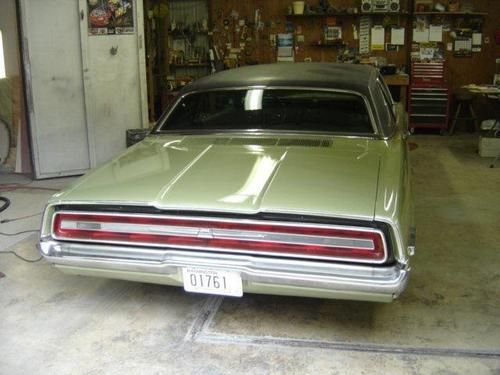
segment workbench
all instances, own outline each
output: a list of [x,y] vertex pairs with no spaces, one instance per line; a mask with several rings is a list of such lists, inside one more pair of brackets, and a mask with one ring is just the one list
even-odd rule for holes
[[389,86],[399,86],[400,88],[400,99],[399,101],[404,104],[406,109],[407,97],[407,89],[409,85],[409,74],[399,73],[397,74],[389,75],[385,75],[383,76],[385,83]]

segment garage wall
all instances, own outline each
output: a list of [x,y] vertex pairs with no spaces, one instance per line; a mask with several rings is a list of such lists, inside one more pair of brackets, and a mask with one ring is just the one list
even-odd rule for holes
[[[232,20],[231,13],[235,11],[239,18],[243,18],[253,22],[256,8],[261,10],[261,19],[266,25],[256,38],[245,46],[249,57],[242,59],[243,65],[247,59],[249,63],[267,63],[276,61],[276,52],[269,42],[269,34],[285,32],[286,22],[291,21],[295,26],[299,26],[305,38],[304,46],[300,46],[296,53],[296,61],[302,61],[306,57],[311,57],[313,61],[335,61],[339,50],[335,48],[321,48],[308,46],[321,38],[322,26],[325,22],[325,18],[297,18],[293,17],[287,18],[288,9],[292,2],[288,0],[275,0],[271,1],[253,0],[246,1],[234,0],[210,0],[211,20],[218,30],[224,30],[223,19]],[[495,71],[495,58],[500,58],[500,46],[495,43],[495,30],[500,28],[499,18],[500,12],[500,0],[473,0],[475,10],[487,13],[483,27],[483,42],[487,36],[490,40],[489,44],[483,43],[481,53],[473,53],[473,57],[454,57],[451,52],[445,52],[448,65],[448,82],[453,89],[469,83],[487,83],[491,85]],[[407,65],[410,49],[410,42],[398,51],[390,51],[370,52],[371,56],[386,56],[389,62],[398,65]],[[359,19],[344,16],[332,17],[343,24],[343,39],[348,40],[351,46],[357,46],[357,41],[353,41],[352,32],[352,24],[359,25]],[[223,51],[227,42],[234,37],[231,32],[219,32],[214,34],[214,42]],[[338,9],[353,7],[359,8],[360,0],[336,0],[329,2]],[[412,10],[413,0],[399,0],[403,10]],[[401,17],[398,21],[401,26],[407,25],[412,22],[412,17]],[[319,0],[307,0],[306,3],[314,7],[319,4]],[[448,0],[440,0],[442,4],[447,4]],[[233,30],[231,25],[228,30]]]
[[4,122],[9,128],[10,132],[10,146],[9,155],[2,166],[20,173],[30,173],[32,169],[29,150],[29,141],[27,131],[26,117],[24,111],[24,99],[23,95],[20,58],[19,37],[17,18],[16,0],[0,0],[0,29],[2,33],[6,73],[6,78],[0,80],[0,120]]
[[16,10],[16,0],[0,0],[0,30],[2,30],[6,72],[7,77],[15,76],[19,76],[19,63],[18,58],[19,54],[18,43],[18,38]]
[[[500,1],[496,0],[474,0],[474,7],[479,11],[487,12],[488,14],[485,18],[485,22],[483,26],[483,40],[482,51],[479,53],[473,53],[472,57],[455,57],[449,52],[445,53],[448,61],[448,80],[453,88],[456,88],[466,84],[475,83],[479,83],[492,84],[495,71],[495,59],[500,57],[500,47],[495,41],[495,30],[500,28],[500,23],[499,19],[500,13]],[[488,44],[484,44],[485,36],[491,40]]]
[[[308,57],[317,62],[332,62],[336,61],[339,49],[335,47],[323,47],[311,46],[322,40],[323,32],[323,26],[326,22],[326,17],[286,17],[293,2],[289,0],[275,0],[271,1],[253,0],[246,1],[234,0],[210,0],[211,19],[217,30],[225,30],[224,20],[230,20],[229,32],[220,32],[214,33],[214,42],[220,50],[225,50],[226,43],[231,42],[233,38],[238,37],[232,31],[234,27],[231,23],[233,10],[237,13],[239,18],[245,19],[250,23],[254,22],[256,9],[260,9],[260,17],[265,26],[258,34],[252,33],[250,42],[246,42],[243,63],[276,63],[276,48],[270,43],[269,34],[285,33],[287,22],[291,22],[294,26],[297,33],[304,35],[304,43],[296,44],[295,55],[295,61],[299,62]],[[342,26],[343,40],[348,42],[350,47],[358,47],[358,42],[354,40],[354,25],[359,33],[359,17],[336,16],[330,17],[330,21]],[[409,45],[400,47],[398,51],[372,51],[371,56],[386,56],[391,64],[406,65],[409,52]],[[359,8],[361,0],[337,0],[329,2],[337,9]],[[410,21],[408,17],[391,16],[391,23],[396,23],[406,28]],[[372,16],[373,24],[382,24],[385,20],[383,15]],[[400,0],[402,10],[408,10],[410,0]],[[319,4],[319,0],[306,0],[308,5],[316,8]]]

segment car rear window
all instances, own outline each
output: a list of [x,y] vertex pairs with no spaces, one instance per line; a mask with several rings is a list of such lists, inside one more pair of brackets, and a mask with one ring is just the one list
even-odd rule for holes
[[159,127],[159,131],[207,131],[255,130],[321,132],[356,134],[373,134],[374,132],[364,100],[360,95],[333,91],[282,89],[269,89],[253,88],[237,90],[220,90],[189,94],[183,97],[163,123]]

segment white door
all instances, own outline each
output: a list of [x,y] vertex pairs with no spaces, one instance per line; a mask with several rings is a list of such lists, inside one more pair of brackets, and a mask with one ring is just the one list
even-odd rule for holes
[[[92,166],[98,165],[111,159],[126,148],[126,129],[148,127],[145,64],[143,14],[143,0],[131,0],[116,2],[122,6],[128,5],[133,17],[133,25],[126,30],[127,34],[101,35],[96,35],[92,33],[93,28],[89,19],[93,9],[110,11],[106,6],[106,2],[99,1],[79,0],[81,18],[80,25],[86,105]],[[106,27],[98,29],[106,33]]]
[[89,10],[93,4],[109,4],[103,0],[20,0],[23,38],[23,50],[33,155],[36,178],[81,174],[90,168],[109,160],[125,149],[125,129],[148,127],[146,88],[143,15],[143,0],[122,0],[119,4],[129,4],[133,20],[133,27],[127,29],[128,34],[118,35],[90,35]]
[[90,162],[82,74],[82,62],[80,32],[77,21],[79,9],[76,1],[60,0],[21,0],[21,22],[23,37],[23,52],[27,94],[27,107],[30,124],[35,177],[42,178],[80,174],[86,171],[90,166]]

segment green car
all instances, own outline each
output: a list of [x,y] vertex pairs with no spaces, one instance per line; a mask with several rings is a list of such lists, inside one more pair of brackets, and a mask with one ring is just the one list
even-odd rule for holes
[[246,292],[253,293],[390,302],[405,289],[409,276],[409,259],[415,249],[415,230],[413,222],[413,204],[404,116],[398,115],[387,87],[376,69],[358,65],[318,63],[300,63],[251,66],[218,73],[201,79],[186,87],[147,137],[110,162],[90,172],[67,189],[53,196],[46,209],[41,229],[40,250],[46,260],[67,273],[182,286],[186,291],[240,297]]

